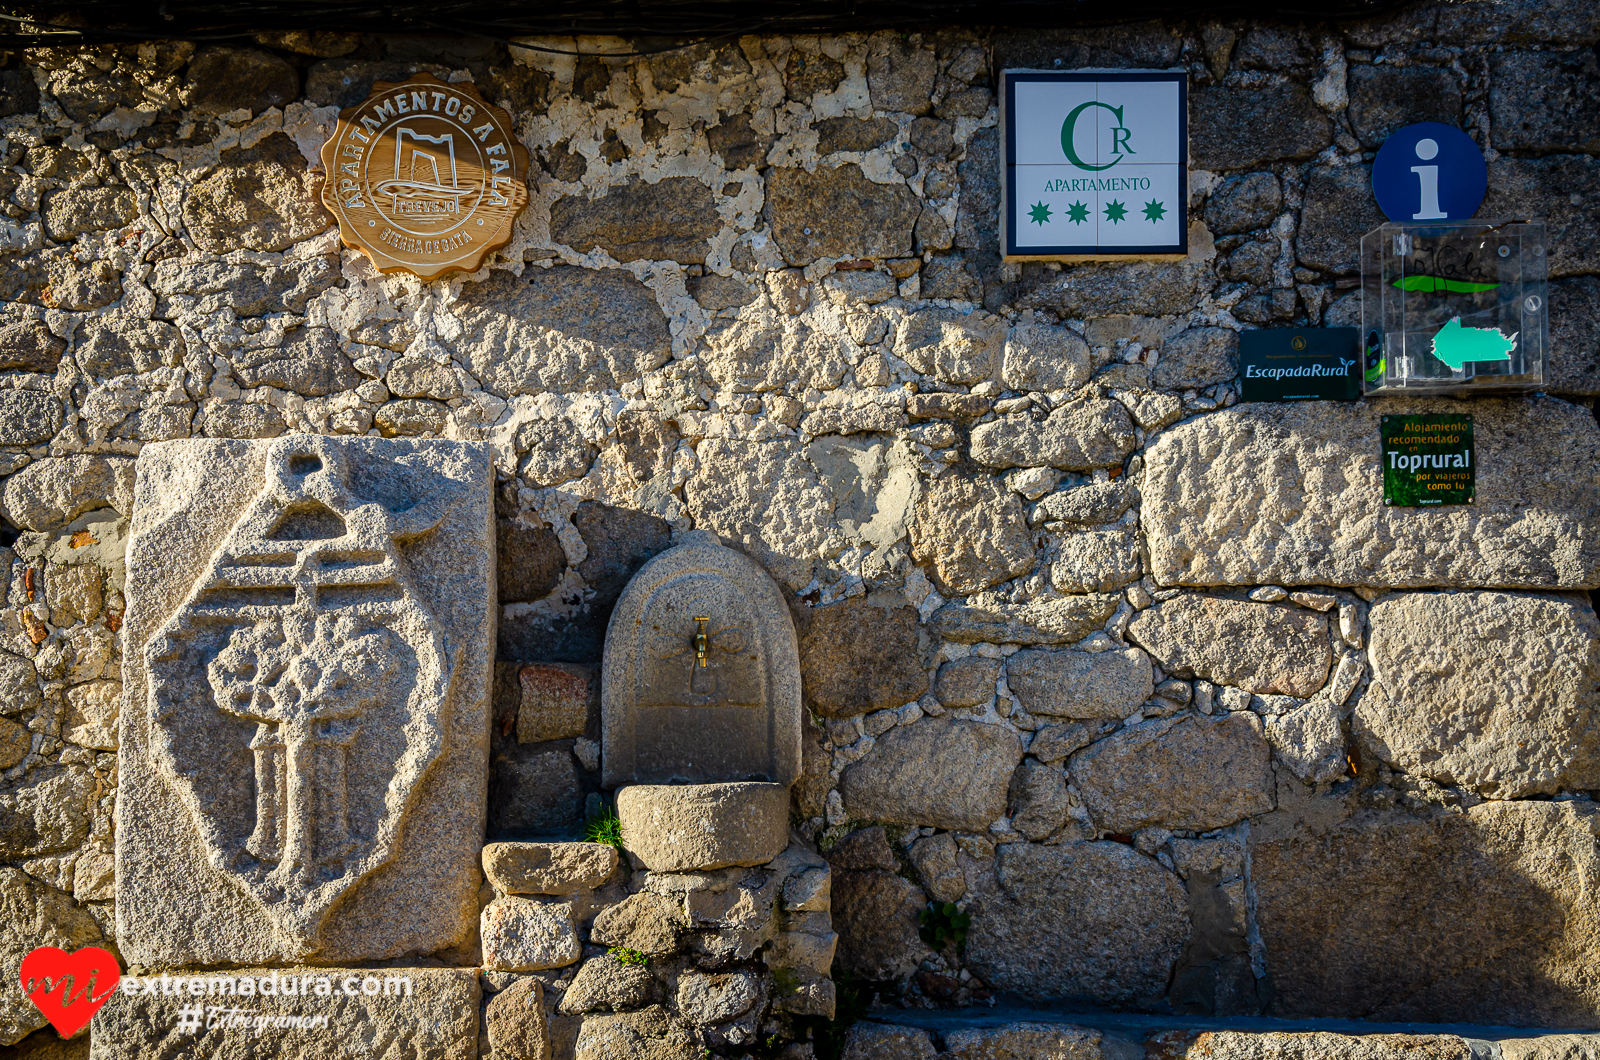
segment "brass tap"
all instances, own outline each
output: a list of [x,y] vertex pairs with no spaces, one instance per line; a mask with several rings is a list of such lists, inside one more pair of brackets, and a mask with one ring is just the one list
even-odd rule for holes
[[710,621],[708,617],[696,617],[692,620],[699,623],[699,628],[694,638],[695,653],[698,667],[704,668],[708,666],[709,640],[705,624]]

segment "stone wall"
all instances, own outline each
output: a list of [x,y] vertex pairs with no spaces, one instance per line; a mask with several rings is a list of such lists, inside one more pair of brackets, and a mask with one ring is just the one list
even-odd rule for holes
[[[745,38],[629,60],[554,55],[448,38],[273,35],[252,46],[172,44],[12,51],[0,85],[0,513],[12,529],[0,632],[0,947],[8,977],[33,945],[115,943],[112,858],[124,552],[136,454],[147,441],[318,433],[483,440],[497,454],[500,614],[489,838],[573,837],[600,798],[596,673],[607,616],[631,573],[688,529],[708,529],[764,566],[790,596],[810,714],[794,826],[832,861],[838,971],[912,1004],[963,1004],[1003,993],[1185,1011],[1593,1026],[1599,1016],[1599,627],[1587,591],[1600,585],[1600,433],[1592,409],[1600,387],[1600,84],[1591,4],[1429,5],[1358,24],[1141,23],[1100,29]],[[1417,119],[1461,124],[1490,158],[1485,216],[1538,216],[1550,226],[1553,381],[1534,398],[1239,406],[1236,335],[1249,326],[1358,323],[1356,241],[1381,219],[1367,189],[1371,154],[1389,131]],[[1015,67],[1186,69],[1191,89],[1190,257],[1179,263],[1004,265],[997,256],[997,70]],[[316,158],[338,110],[417,70],[473,81],[510,113],[538,164],[515,240],[480,273],[428,283],[376,273],[328,227]],[[1377,467],[1377,416],[1400,410],[1473,412],[1479,441],[1478,503],[1450,510],[1384,510]],[[966,946],[935,952],[918,935],[918,914],[932,898],[972,915]],[[0,1007],[0,1042],[43,1025],[13,984]],[[470,968],[477,952],[433,955]]]

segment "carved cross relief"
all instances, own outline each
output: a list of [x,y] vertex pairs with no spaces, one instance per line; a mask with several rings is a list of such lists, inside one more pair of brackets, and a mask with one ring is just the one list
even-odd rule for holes
[[[187,806],[210,863],[259,903],[282,934],[304,955],[316,952],[318,932],[327,915],[355,885],[394,858],[414,796],[443,750],[453,666],[446,634],[415,587],[402,547],[434,531],[443,516],[425,501],[363,498],[352,485],[343,450],[325,438],[285,437],[269,451],[261,489],[226,536],[181,607],[143,648],[149,673],[152,755],[165,780]],[[253,797],[222,798],[232,792],[196,775],[193,741],[212,741],[221,761],[236,753],[225,744],[240,723],[255,726],[236,748],[253,760]]]

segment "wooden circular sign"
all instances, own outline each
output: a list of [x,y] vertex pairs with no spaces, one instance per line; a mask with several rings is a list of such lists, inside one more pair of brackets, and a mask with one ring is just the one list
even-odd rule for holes
[[453,270],[475,271],[488,253],[509,243],[515,218],[530,202],[525,178],[529,152],[515,137],[508,113],[484,100],[471,83],[451,84],[421,72],[401,83],[376,82],[366,101],[341,113],[334,134],[321,149],[326,176],[322,194],[324,204],[337,219],[344,245],[364,252],[381,272],[407,271],[428,281]]

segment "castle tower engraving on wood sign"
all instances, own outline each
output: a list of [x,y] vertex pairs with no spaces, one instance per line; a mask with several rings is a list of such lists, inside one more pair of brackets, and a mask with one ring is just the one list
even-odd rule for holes
[[421,72],[401,83],[377,81],[366,101],[341,113],[333,135],[323,146],[323,203],[338,221],[343,244],[366,254],[381,272],[408,271],[428,281],[449,272],[478,270],[489,253],[509,243],[516,217],[530,201],[526,178],[529,153],[517,138],[509,114],[485,101],[471,83],[447,83]]

